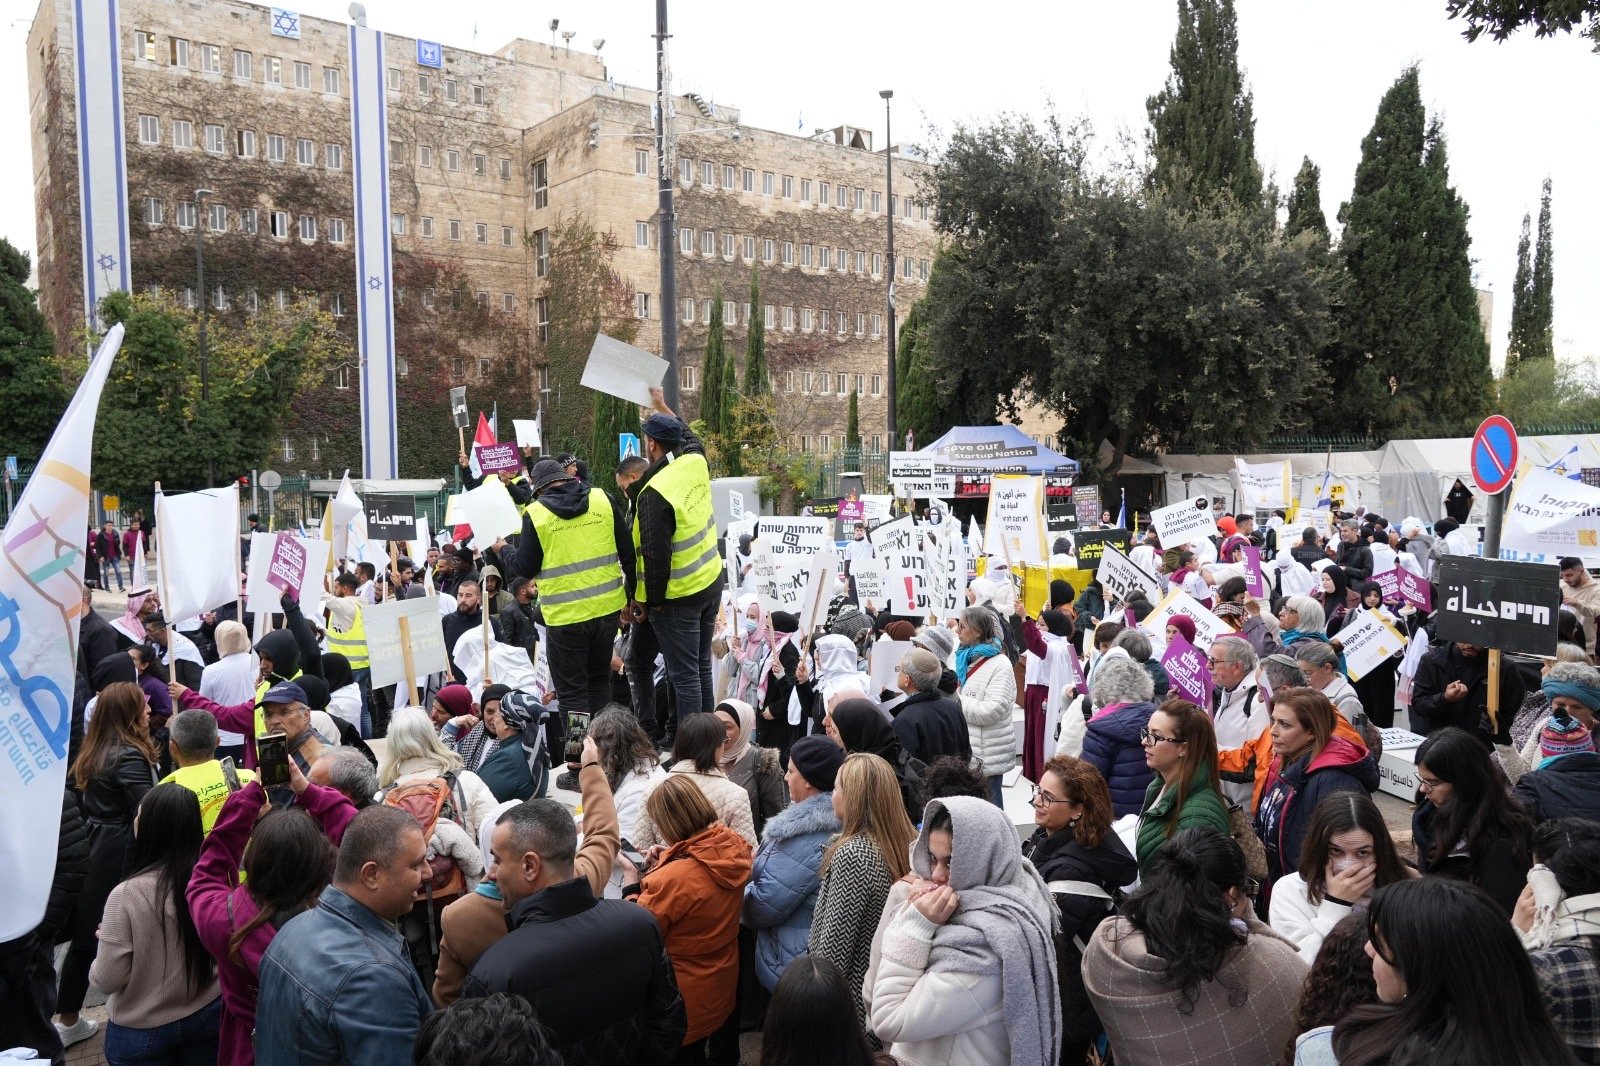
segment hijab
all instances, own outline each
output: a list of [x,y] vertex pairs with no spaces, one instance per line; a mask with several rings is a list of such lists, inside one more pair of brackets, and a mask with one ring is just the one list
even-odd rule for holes
[[815,684],[817,691],[821,693],[825,704],[834,692],[847,689],[867,692],[871,690],[871,677],[860,671],[856,644],[848,637],[830,633],[818,639],[813,647],[816,659]]
[[450,713],[451,718],[472,715],[472,692],[465,685],[452,683],[444,686],[438,690],[435,697]]
[[890,723],[879,708],[870,699],[854,698],[840,702],[831,712],[835,729],[848,754],[861,752],[879,755],[892,765],[897,766],[901,745]]
[[729,769],[740,761],[750,750],[752,737],[756,727],[755,711],[750,704],[744,701],[730,698],[719,702],[715,710],[731,713],[738,725],[738,732],[733,741],[726,745],[720,761],[725,770]]
[[248,630],[240,622],[230,620],[217,623],[214,634],[219,659],[242,653],[247,653],[251,650]]
[[354,683],[353,673],[348,658],[341,653],[330,652],[322,655],[321,660],[322,672],[330,691],[336,691]]
[[1167,620],[1167,625],[1177,630],[1192,645],[1196,642],[1197,628],[1193,619],[1185,615],[1175,614]]

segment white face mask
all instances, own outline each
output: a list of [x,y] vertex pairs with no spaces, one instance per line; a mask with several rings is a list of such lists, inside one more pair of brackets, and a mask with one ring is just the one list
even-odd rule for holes
[[753,635],[758,627],[758,623],[756,619],[745,618],[742,622],[743,630],[746,635]]

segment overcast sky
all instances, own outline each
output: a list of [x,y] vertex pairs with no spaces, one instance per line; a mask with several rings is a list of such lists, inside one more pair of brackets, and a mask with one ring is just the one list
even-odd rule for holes
[[[1497,363],[1503,358],[1520,221],[1525,212],[1536,212],[1541,181],[1554,179],[1555,330],[1559,355],[1600,357],[1600,218],[1584,192],[1600,173],[1599,56],[1576,38],[1465,42],[1439,0],[1237,0],[1241,61],[1255,104],[1257,157],[1285,191],[1306,154],[1321,167],[1324,208],[1334,229],[1380,97],[1407,64],[1419,63],[1424,104],[1444,119],[1453,181],[1471,210],[1472,254],[1480,284],[1496,292],[1492,338]],[[674,87],[742,108],[744,121],[784,132],[850,123],[883,131],[882,88],[894,89],[895,141],[934,144],[958,124],[980,123],[1002,110],[1088,116],[1107,140],[1121,128],[1144,134],[1146,98],[1164,82],[1177,7],[1171,0],[1121,0],[1111,3],[994,0],[977,7],[940,0],[806,0],[782,5],[679,0],[672,8]],[[603,55],[618,81],[654,85],[654,6],[645,0],[586,0],[580,3],[486,0],[460,8],[430,0],[370,0],[368,21],[378,28],[490,53],[516,35],[548,42],[551,17],[585,50],[604,37]],[[0,64],[0,137],[22,158],[29,152],[25,49],[31,0],[8,0],[2,45],[11,62]],[[31,159],[0,170],[0,234],[31,253],[35,242]],[[344,20],[345,0],[301,0],[304,14]]]

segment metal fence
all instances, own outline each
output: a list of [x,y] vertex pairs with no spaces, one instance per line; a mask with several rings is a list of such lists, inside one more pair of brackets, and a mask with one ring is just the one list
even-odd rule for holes
[[819,459],[813,481],[813,497],[823,499],[836,498],[843,495],[842,482],[844,474],[861,474],[863,491],[868,494],[888,494],[888,453],[867,451],[858,449],[842,449]]

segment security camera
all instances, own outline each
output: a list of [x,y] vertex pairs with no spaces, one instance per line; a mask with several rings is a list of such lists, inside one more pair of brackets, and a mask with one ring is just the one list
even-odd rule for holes
[[559,18],[554,18],[550,20],[548,28],[551,32],[555,32],[559,27]]

